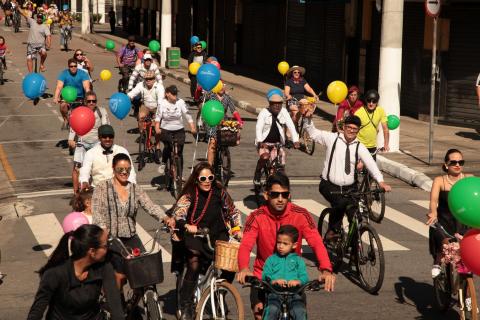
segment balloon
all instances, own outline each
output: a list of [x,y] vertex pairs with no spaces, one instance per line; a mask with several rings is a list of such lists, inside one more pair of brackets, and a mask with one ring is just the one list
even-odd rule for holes
[[198,36],[193,36],[190,38],[190,42],[192,46],[199,42],[200,42],[200,40]]
[[156,40],[152,40],[150,41],[148,46],[150,50],[151,50],[153,54],[154,53],[158,52],[160,49],[160,43]]
[[207,91],[209,91],[214,87],[215,87],[220,79],[220,72],[217,67],[211,64],[203,64],[198,70],[197,74],[197,78],[198,82],[203,89]]
[[279,94],[277,95],[283,96],[283,93],[281,89],[277,88],[273,88],[269,90],[266,95],[268,100],[273,94]]
[[65,11],[69,9],[69,5],[67,4],[63,4],[62,9],[63,7],[63,11]]
[[74,109],[71,114],[69,120],[70,125],[72,129],[77,135],[82,136],[86,134],[94,127],[95,121],[95,116],[93,111],[89,107],[81,106]]
[[89,224],[89,222],[87,218],[83,213],[79,212],[71,212],[63,219],[62,226],[64,233],[67,233],[71,231],[74,231],[79,227],[84,224]]
[[46,89],[46,80],[44,76],[38,73],[30,73],[23,79],[22,86],[23,92],[26,97],[30,99],[34,99],[38,98],[43,95]]
[[327,90],[327,95],[329,99],[332,103],[337,104],[341,102],[346,98],[348,93],[348,89],[345,83],[341,81],[333,81],[328,85]]
[[110,71],[106,69],[105,69],[100,72],[100,79],[104,81],[106,81],[110,79],[112,75]]
[[223,106],[220,101],[214,100],[208,100],[203,106],[201,111],[201,115],[203,119],[209,126],[214,127],[220,123],[223,120],[225,111]]
[[462,261],[469,270],[477,275],[480,275],[480,257],[478,253],[480,252],[480,230],[476,229],[470,229],[464,236],[460,243],[460,254]]
[[219,62],[214,60],[215,61],[212,61],[209,63],[215,66],[220,70],[221,70],[221,66]]
[[290,68],[288,63],[284,61],[283,61],[279,63],[277,67],[278,71],[283,75],[285,75],[289,69]]
[[46,25],[51,25],[53,22],[54,21],[50,18],[48,18],[46,22],[48,24]]
[[192,62],[189,66],[189,70],[190,74],[195,75],[198,73],[198,70],[201,66],[201,64],[197,62]]
[[215,57],[213,56],[209,56],[211,57],[207,58],[208,63],[209,62],[213,61],[217,61],[219,60]]
[[114,41],[110,40],[106,40],[106,42],[105,46],[107,50],[113,50],[115,48],[115,44]]
[[121,120],[125,118],[128,114],[130,109],[131,103],[130,99],[126,94],[118,92],[118,93],[113,94],[110,98],[109,105],[110,110],[117,118]]
[[457,220],[466,225],[476,228],[480,228],[480,177],[467,177],[456,182],[451,189],[448,195],[448,203],[450,210]]
[[61,95],[64,101],[69,102],[67,103],[73,102],[76,100],[77,96],[77,90],[75,87],[71,86],[65,86],[61,91]]
[[216,93],[220,92],[223,88],[224,85],[222,81],[220,80],[219,80],[215,87],[211,90],[212,92]]
[[207,45],[206,41],[202,41],[204,40],[200,41],[202,48],[203,49],[204,49],[208,46]]
[[387,125],[388,129],[393,130],[395,130],[400,124],[400,118],[395,115],[389,115],[387,118]]

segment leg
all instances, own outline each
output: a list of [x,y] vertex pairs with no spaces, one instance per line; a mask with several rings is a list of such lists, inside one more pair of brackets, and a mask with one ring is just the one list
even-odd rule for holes
[[29,73],[32,73],[33,71],[33,63],[31,57],[27,57],[27,68]]
[[212,136],[209,140],[208,147],[207,160],[209,164],[213,166],[214,165],[214,161],[216,149],[216,139],[213,137]]
[[193,300],[196,287],[200,270],[200,253],[191,251],[187,249],[187,268],[181,289],[180,290],[180,298],[181,320],[188,320],[193,319],[193,314],[194,302]]
[[326,200],[330,202],[333,212],[329,219],[329,230],[337,232],[340,230],[343,216],[347,207],[349,203],[348,199],[344,198],[342,195],[332,194],[331,191],[340,191],[326,180],[322,180],[319,186],[319,191]]
[[256,288],[252,287],[250,293],[250,298],[251,308],[254,315],[255,320],[262,320],[263,311],[264,307],[265,299],[265,293],[263,290]]
[[64,124],[68,123],[68,116],[69,104],[65,102],[61,102],[59,106],[59,110],[63,118],[64,122]]
[[79,172],[81,165],[77,167],[79,164],[75,163],[74,164],[72,171],[72,178],[73,188],[74,194],[77,194],[80,188],[79,179]]
[[192,98],[194,98],[196,89],[197,87],[197,80],[195,75],[189,73],[188,75],[190,79],[191,83],[190,84],[190,91]]
[[65,40],[65,26],[62,26],[60,32],[60,49],[62,50],[63,46],[64,48]]
[[149,110],[143,105],[140,106],[138,117],[138,124],[139,132],[142,133],[143,133],[144,129],[144,121],[145,117],[149,114]]
[[258,151],[259,157],[256,167],[254,175],[254,182],[260,180],[261,174],[261,170],[263,169],[270,157],[270,151],[269,149],[264,147],[260,147]]
[[281,311],[281,301],[279,296],[271,293],[269,293],[268,296],[267,300],[267,304],[265,308],[265,312],[264,319],[273,320],[277,320]]
[[43,47],[39,52],[41,60],[40,58],[40,70],[43,71],[45,70],[45,62],[47,57],[47,53],[45,49]]
[[289,306],[290,316],[291,316],[293,320],[305,320],[306,318],[306,307],[304,299],[300,295],[296,294],[298,295],[293,296],[290,302]]

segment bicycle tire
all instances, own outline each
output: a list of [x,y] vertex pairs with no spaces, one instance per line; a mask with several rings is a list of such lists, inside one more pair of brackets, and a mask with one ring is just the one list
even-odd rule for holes
[[[381,193],[371,194],[371,193],[367,195],[367,205],[369,213],[369,218],[373,221],[380,224],[384,217],[385,213],[386,200],[385,199],[385,193]],[[365,179],[368,179],[369,184],[365,184],[365,191],[380,189],[380,187],[377,181],[370,178],[366,176]]]
[[216,165],[217,177],[221,182],[223,186],[227,187],[230,179],[231,177],[231,159],[230,152],[228,147],[220,147],[219,153],[217,159],[218,163]]
[[338,272],[338,271],[343,263],[343,259],[344,255],[343,245],[341,240],[343,237],[342,235],[339,240],[335,241],[329,241],[325,240],[325,236],[328,230],[328,221],[330,216],[332,212],[332,208],[325,208],[321,213],[318,222],[317,229],[324,242],[325,247],[326,247],[332,266],[334,272]]
[[0,85],[3,85],[4,83],[4,72],[3,63],[0,59]]
[[174,166],[172,170],[171,171],[174,175],[172,178],[172,184],[173,182],[172,189],[172,194],[175,199],[178,199],[181,193],[183,185],[182,184],[182,171],[180,158],[177,156],[174,160]]
[[176,283],[175,281],[176,287],[175,293],[176,303],[176,315],[177,319],[180,319],[181,317],[180,303],[181,299],[180,294],[180,290],[183,284],[183,280],[186,270],[185,268],[182,272],[176,275]]
[[451,289],[449,276],[450,272],[450,267],[446,268],[444,264],[442,264],[442,271],[438,276],[433,279],[433,283],[434,297],[435,304],[439,311],[443,312],[447,311],[450,307],[452,303],[451,293]]
[[199,107],[198,110],[196,117],[197,133],[198,137],[198,141],[206,141],[206,130],[205,123],[202,118],[201,115],[201,107]]
[[146,140],[146,134],[144,131],[141,135],[140,133],[140,139],[138,143],[139,148],[138,159],[138,171],[140,171],[145,167],[146,161],[145,157],[146,157],[145,151],[146,144],[145,146]]
[[[359,247],[361,246],[363,250],[356,250],[357,266],[360,277],[361,287],[366,291],[372,294],[376,294],[381,288],[383,283],[385,272],[385,262],[383,248],[380,238],[376,230],[370,224],[361,224],[358,233],[359,238],[357,239]],[[367,272],[366,268],[371,267],[378,267],[378,276],[374,278],[370,278],[366,277],[372,272]],[[363,238],[366,231],[368,234],[368,238]]]
[[147,318],[149,320],[159,320],[163,319],[162,314],[161,308],[161,304],[158,298],[158,295],[155,290],[151,289],[148,289],[145,293],[146,298],[145,299],[145,306]]
[[303,144],[305,151],[308,155],[313,155],[313,154],[315,150],[315,142],[310,136],[307,131],[303,130],[302,131],[302,136]]
[[[460,305],[467,306],[467,310],[461,310],[461,320],[478,320],[478,307],[477,303],[475,287],[474,282],[472,277],[467,277],[464,281],[465,286],[464,291],[463,300]],[[467,303],[467,299],[470,299],[470,304]]]
[[[239,293],[235,287],[231,284],[226,281],[222,281],[224,282],[216,283],[217,289],[215,292],[219,294],[215,299],[216,310],[217,309],[221,310],[218,308],[219,304],[218,302],[223,293],[225,298],[229,292],[235,302],[237,311],[235,315],[231,315],[231,307],[227,302],[227,312],[229,320],[236,320],[234,319],[243,320],[244,318],[244,308],[243,301]],[[208,310],[205,309],[211,305],[208,303],[210,300],[210,286],[203,291],[200,299],[196,307],[196,313],[195,320],[212,319],[211,314],[207,314]],[[218,317],[217,313],[217,319],[227,319],[227,317]]]
[[265,203],[264,194],[265,189],[266,185],[266,181],[269,175],[268,173],[268,169],[264,167],[261,171],[260,184],[258,185],[254,185],[255,198],[258,206],[259,207]]

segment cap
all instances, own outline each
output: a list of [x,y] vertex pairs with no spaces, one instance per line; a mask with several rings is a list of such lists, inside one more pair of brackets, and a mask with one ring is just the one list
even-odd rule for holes
[[151,54],[147,53],[145,55],[144,53],[143,59],[146,60],[148,59],[152,60],[153,59]]
[[344,119],[344,124],[353,124],[360,128],[361,126],[361,120],[358,116],[354,115],[350,116],[349,116]]
[[172,94],[176,96],[178,92],[178,88],[174,85],[172,85],[168,86],[165,90],[165,92],[171,93]]
[[268,101],[271,102],[283,102],[283,98],[278,94],[273,94],[269,97]]
[[107,124],[103,125],[101,125],[98,129],[98,135],[99,137],[104,136],[110,135],[114,136],[114,130],[112,126]]

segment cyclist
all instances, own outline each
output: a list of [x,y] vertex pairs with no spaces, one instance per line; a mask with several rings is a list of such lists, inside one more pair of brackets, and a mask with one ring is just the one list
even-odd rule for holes
[[355,190],[357,186],[357,175],[355,169],[359,159],[363,162],[374,179],[378,182],[380,187],[386,191],[391,191],[391,187],[384,182],[383,176],[367,148],[357,139],[357,134],[361,126],[361,120],[356,116],[350,116],[344,119],[344,132],[335,133],[316,129],[311,119],[313,112],[310,110],[305,110],[304,116],[307,120],[304,124],[304,128],[308,133],[312,139],[326,147],[326,154],[321,179],[319,186],[319,191],[325,199],[329,202],[333,211],[329,220],[329,229],[326,236],[326,240],[331,240],[338,236],[338,232],[341,226],[342,219],[347,207],[351,204],[351,200],[335,192],[341,192],[351,190]]
[[[268,177],[264,196],[267,203],[249,214],[245,223],[245,227],[238,254],[238,265],[240,271],[237,275],[238,282],[244,284],[246,275],[254,275],[261,280],[265,260],[275,252],[276,235],[278,228],[284,225],[292,225],[297,228],[299,235],[295,252],[301,256],[302,239],[304,238],[312,249],[319,263],[319,281],[325,281],[325,291],[334,291],[335,277],[332,273],[332,266],[328,254],[310,214],[307,210],[294,204],[290,200],[290,182],[287,176],[279,172]],[[265,300],[265,291],[252,287],[250,294],[250,300],[255,319],[261,319]],[[256,256],[253,266],[253,273],[249,269],[250,254],[256,244]]]
[[60,50],[65,49],[65,33],[68,31],[71,35],[73,24],[73,18],[68,8],[67,9],[63,11],[60,15],[59,19],[60,33]]
[[354,114],[361,119],[361,125],[358,134],[358,140],[367,147],[370,153],[375,153],[377,149],[377,135],[381,124],[384,136],[384,142],[383,151],[389,151],[389,130],[387,126],[387,119],[385,111],[382,107],[378,106],[378,102],[380,97],[376,90],[369,90],[365,95],[366,106],[358,109]]
[[13,10],[12,3],[10,0],[6,0],[2,5],[3,13],[4,11],[5,26],[9,26],[10,24],[13,20],[12,13],[13,15]]
[[[202,47],[201,43],[200,42],[193,45],[192,50],[188,58],[188,65],[189,65],[193,62],[198,62],[196,63],[202,64],[206,63],[206,61],[208,56],[206,52]],[[190,80],[190,89],[191,97],[195,99],[195,93],[197,89],[197,80],[196,75],[192,75],[189,71],[188,76]]]
[[[144,81],[138,83],[127,95],[132,100],[138,96],[140,96],[142,105],[140,107],[138,115],[138,127],[141,135],[144,130],[144,121],[146,116],[150,115],[153,120],[159,104],[165,95],[165,90],[162,84],[156,82],[155,74],[151,69],[144,74]],[[155,134],[156,146],[156,153],[155,159],[157,163],[159,163],[160,147],[159,149],[160,139],[160,133],[158,130]]]
[[[448,194],[455,183],[464,178],[472,175],[463,173],[463,169],[465,161],[461,152],[457,149],[450,149],[445,153],[444,162],[442,169],[446,174],[434,178],[430,195],[430,211],[427,215],[427,225],[432,225],[438,222],[450,235],[459,234],[463,234],[467,228],[455,219],[450,210],[448,204]],[[441,273],[441,260],[443,245],[449,237],[441,230],[437,228],[429,228],[429,249],[434,261],[432,269],[432,277],[435,278]]]
[[91,91],[86,93],[84,103],[88,107],[94,112],[95,118],[95,123],[92,129],[85,135],[77,137],[77,143],[75,140],[76,135],[71,127],[68,139],[68,144],[71,149],[75,148],[74,159],[74,163],[72,171],[72,177],[74,193],[76,194],[80,189],[79,178],[79,173],[86,152],[99,142],[98,133],[98,129],[101,125],[110,124],[108,117],[108,113],[105,108],[97,106],[97,97],[95,92]]
[[333,123],[332,132],[342,131],[343,123],[344,118],[350,115],[354,115],[357,110],[363,106],[363,102],[359,98],[359,91],[358,87],[354,86],[350,86],[348,90],[348,94],[347,98],[340,103],[337,110],[336,116]]
[[117,66],[119,67],[122,78],[120,82],[121,86],[121,90],[127,89],[130,75],[135,67],[136,60],[139,54],[139,49],[135,45],[135,37],[131,34],[128,38],[128,43],[120,49],[116,57]]
[[46,70],[45,63],[47,56],[46,50],[50,48],[51,44],[51,35],[50,30],[46,24],[43,24],[43,15],[39,14],[36,15],[36,20],[30,18],[29,12],[26,10],[19,9],[19,11],[27,20],[29,22],[30,28],[27,40],[27,67],[29,73],[33,72],[33,64],[32,60],[34,55],[38,52],[40,55],[40,71],[43,72]]
[[[256,136],[255,143],[257,146],[259,156],[254,175],[254,185],[260,185],[261,171],[268,159],[273,159],[277,156],[276,149],[272,149],[272,145],[278,143],[285,144],[285,132],[284,127],[286,126],[292,136],[295,148],[299,148],[299,137],[292,120],[285,108],[282,108],[283,102],[283,98],[277,94],[272,94],[269,99],[269,107],[262,110],[257,117],[256,130]],[[282,147],[280,150],[283,166],[285,163],[285,152]]]
[[92,81],[91,75],[94,69],[93,62],[89,59],[87,57],[83,51],[84,50],[78,49],[76,50],[75,50],[73,58],[76,60],[77,64],[77,68],[86,72],[89,76],[91,81]]
[[[229,234],[241,239],[241,213],[235,206],[233,201],[226,189],[214,178],[212,166],[205,162],[200,162],[194,168],[183,189],[180,197],[174,206],[173,215],[176,221],[177,228],[180,229],[179,235],[186,246],[184,254],[187,262],[187,269],[180,292],[180,299],[181,319],[189,320],[193,319],[194,311],[193,296],[197,285],[198,277],[203,266],[210,263],[213,258],[212,253],[209,249],[205,240],[192,236],[201,228],[208,228],[212,245],[218,240],[229,241]],[[230,282],[234,279],[234,273],[224,271],[220,277]]]
[[129,79],[128,86],[128,91],[132,90],[134,86],[138,83],[144,81],[145,75],[148,71],[153,71],[158,84],[163,85],[162,76],[159,69],[158,65],[153,62],[153,58],[151,54],[147,53],[143,55],[143,62],[138,65],[136,65]]
[[287,108],[291,115],[292,119],[296,119],[296,116],[298,112],[298,106],[293,99],[293,98],[299,101],[307,95],[315,98],[315,101],[318,101],[318,97],[314,91],[305,79],[304,76],[306,71],[305,68],[298,66],[293,66],[287,71],[286,75],[287,79],[284,86],[284,91],[287,102]]
[[68,60],[68,68],[62,71],[59,75],[57,79],[57,83],[55,92],[54,97],[54,102],[60,104],[59,108],[63,118],[64,122],[62,126],[62,130],[68,128],[68,111],[70,107],[70,104],[66,102],[61,100],[61,90],[66,86],[70,86],[74,87],[77,91],[77,100],[82,102],[86,92],[90,91],[90,79],[87,73],[82,71],[78,72],[78,62],[73,58],[68,59]]
[[0,63],[2,63],[4,71],[5,70],[7,70],[6,56],[7,52],[10,54],[12,53],[8,50],[5,40],[6,39],[2,36],[0,36]]

